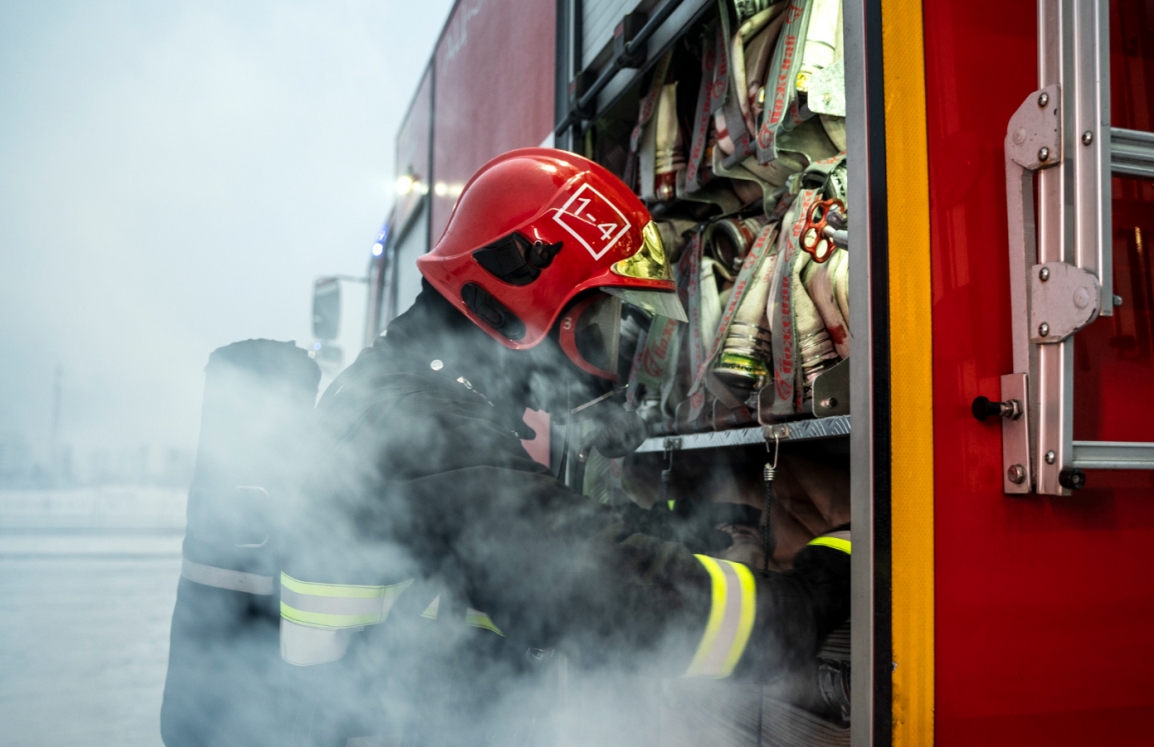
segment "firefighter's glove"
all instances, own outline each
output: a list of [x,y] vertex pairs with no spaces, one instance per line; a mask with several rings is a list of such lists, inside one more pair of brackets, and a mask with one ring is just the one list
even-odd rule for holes
[[732,536],[718,529],[702,517],[675,512],[663,503],[656,504],[648,511],[635,504],[629,503],[621,510],[625,527],[617,539],[622,540],[635,534],[642,534],[665,541],[678,543],[695,553],[711,554],[721,552],[730,547],[733,542]]
[[582,451],[588,453],[588,449],[595,449],[603,456],[610,459],[624,457],[634,452],[644,441],[648,434],[646,423],[639,415],[612,401],[596,407],[595,412],[591,414],[595,427],[585,440]]

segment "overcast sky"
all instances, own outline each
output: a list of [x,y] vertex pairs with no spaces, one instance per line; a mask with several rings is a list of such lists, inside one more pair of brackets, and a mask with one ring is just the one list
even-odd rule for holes
[[36,452],[48,443],[54,367],[64,370],[62,441],[75,445],[78,458],[96,448],[120,449],[142,445],[192,447],[196,441],[203,366],[213,348],[244,338],[262,337],[308,343],[311,283],[323,273],[363,274],[372,240],[391,203],[393,146],[396,131],[452,0],[217,1],[141,0],[71,2],[0,0],[0,438],[21,433]]

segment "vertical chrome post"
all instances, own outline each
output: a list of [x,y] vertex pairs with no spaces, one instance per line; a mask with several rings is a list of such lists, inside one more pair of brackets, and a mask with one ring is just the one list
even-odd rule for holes
[[[871,70],[871,54],[867,47],[867,0],[845,0],[843,14],[845,49],[849,194],[848,211],[854,224],[850,230],[850,324],[852,339],[850,384],[851,390],[851,517],[854,530],[854,551],[852,563],[851,699],[854,707],[851,723],[851,747],[873,747],[876,708],[891,706],[875,702],[875,677],[879,676],[875,659],[875,562],[874,519],[873,372],[871,244],[875,206],[871,192],[871,138],[884,138],[884,133],[870,132],[867,92],[870,80],[881,81],[881,70]],[[880,50],[873,50],[872,59],[880,63]],[[881,99],[882,90],[869,93]],[[884,206],[878,212],[884,222]]]

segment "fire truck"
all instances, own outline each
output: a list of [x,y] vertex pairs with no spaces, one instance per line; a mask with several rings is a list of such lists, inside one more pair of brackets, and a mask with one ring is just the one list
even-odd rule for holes
[[[1154,6],[1147,0],[934,0],[457,0],[396,136],[396,202],[371,251],[364,341],[369,345],[421,290],[415,259],[435,244],[468,177],[488,159],[516,147],[547,146],[580,152],[619,174],[648,204],[676,263],[689,325],[634,313],[626,371],[634,404],[650,422],[651,438],[623,463],[597,464],[592,455],[568,454],[563,418],[553,417],[531,451],[591,496],[632,486],[675,507],[765,486],[777,456],[809,471],[844,477],[833,492],[848,508],[854,531],[852,623],[842,651],[844,708],[814,733],[768,736],[769,707],[758,701],[753,732],[732,743],[939,746],[1154,742],[1154,559],[1154,182]],[[763,520],[812,526],[795,506],[769,505]],[[762,555],[789,564],[780,539]]]

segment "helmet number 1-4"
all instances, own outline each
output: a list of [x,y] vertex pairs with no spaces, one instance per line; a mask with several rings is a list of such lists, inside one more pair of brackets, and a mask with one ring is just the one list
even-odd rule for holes
[[624,214],[603,195],[588,184],[584,184],[554,213],[554,220],[587,249],[595,260],[599,259],[611,250],[632,225]]

